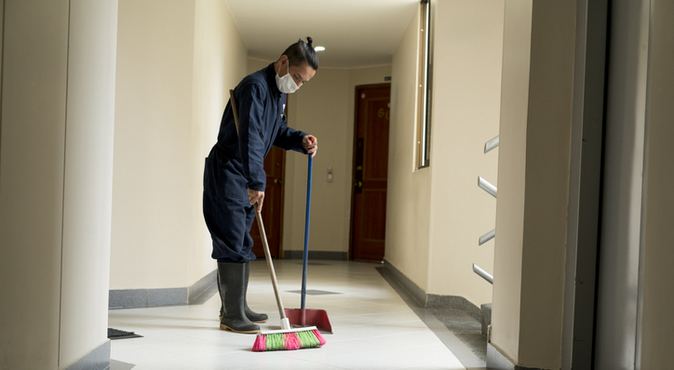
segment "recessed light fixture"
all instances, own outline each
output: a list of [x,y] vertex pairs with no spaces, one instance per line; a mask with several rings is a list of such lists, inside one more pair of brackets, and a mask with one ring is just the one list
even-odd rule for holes
[[323,46],[317,46],[313,49],[317,52],[322,52],[326,50],[327,49]]

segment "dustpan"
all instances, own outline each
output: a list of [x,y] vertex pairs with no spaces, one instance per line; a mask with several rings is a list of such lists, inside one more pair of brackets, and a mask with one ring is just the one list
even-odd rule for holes
[[293,326],[315,326],[320,330],[325,332],[332,333],[332,327],[327,312],[322,309],[314,309],[306,308],[306,287],[308,264],[308,243],[309,235],[310,213],[311,198],[312,170],[313,159],[311,155],[308,155],[307,195],[306,202],[305,221],[304,242],[302,280],[301,295],[301,308],[284,309],[286,315]]

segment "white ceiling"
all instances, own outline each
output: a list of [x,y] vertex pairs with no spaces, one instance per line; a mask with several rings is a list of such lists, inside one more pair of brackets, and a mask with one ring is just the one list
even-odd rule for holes
[[327,50],[319,54],[321,67],[348,67],[390,64],[392,56],[401,41],[404,32],[416,13],[419,0],[227,0],[230,11],[250,56],[271,60],[276,59],[286,47],[301,37],[311,36],[314,40],[314,45],[324,45]]

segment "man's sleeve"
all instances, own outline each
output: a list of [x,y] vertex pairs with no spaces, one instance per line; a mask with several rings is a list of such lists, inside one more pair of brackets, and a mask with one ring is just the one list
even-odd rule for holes
[[248,182],[246,186],[250,189],[258,191],[264,191],[266,183],[266,175],[264,169],[264,156],[265,150],[263,138],[263,104],[265,97],[265,91],[260,85],[253,83],[240,86],[240,90],[237,95],[237,99],[239,118],[239,143],[241,150],[242,162],[245,176]]
[[292,150],[303,153],[307,153],[303,145],[303,139],[306,134],[302,131],[296,130],[287,126],[287,122],[284,119],[275,139],[273,144],[277,146],[286,150]]

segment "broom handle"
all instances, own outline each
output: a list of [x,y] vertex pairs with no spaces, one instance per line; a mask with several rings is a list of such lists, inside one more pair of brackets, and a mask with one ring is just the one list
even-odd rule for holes
[[265,255],[271,278],[277,304],[281,320],[285,319],[286,317],[283,305],[280,296],[278,289],[278,283],[272,259],[262,218],[261,213],[258,209],[256,204],[255,212],[258,225]]
[[[256,204],[255,209],[256,217],[261,237],[263,244],[263,248],[270,273],[273,287],[277,304],[278,307],[283,329],[289,329],[289,323],[285,328],[287,320],[282,302],[278,290],[278,283],[272,259],[261,214]],[[234,90],[230,88],[230,102],[237,135],[240,140],[239,131],[238,111],[235,97]],[[240,144],[238,148],[241,148]]]
[[305,219],[304,240],[303,263],[302,285],[301,296],[301,309],[304,310],[306,305],[306,287],[308,264],[308,243],[309,237],[310,215],[311,202],[312,182],[312,169],[313,157],[309,154],[308,157],[307,189],[306,200]]

